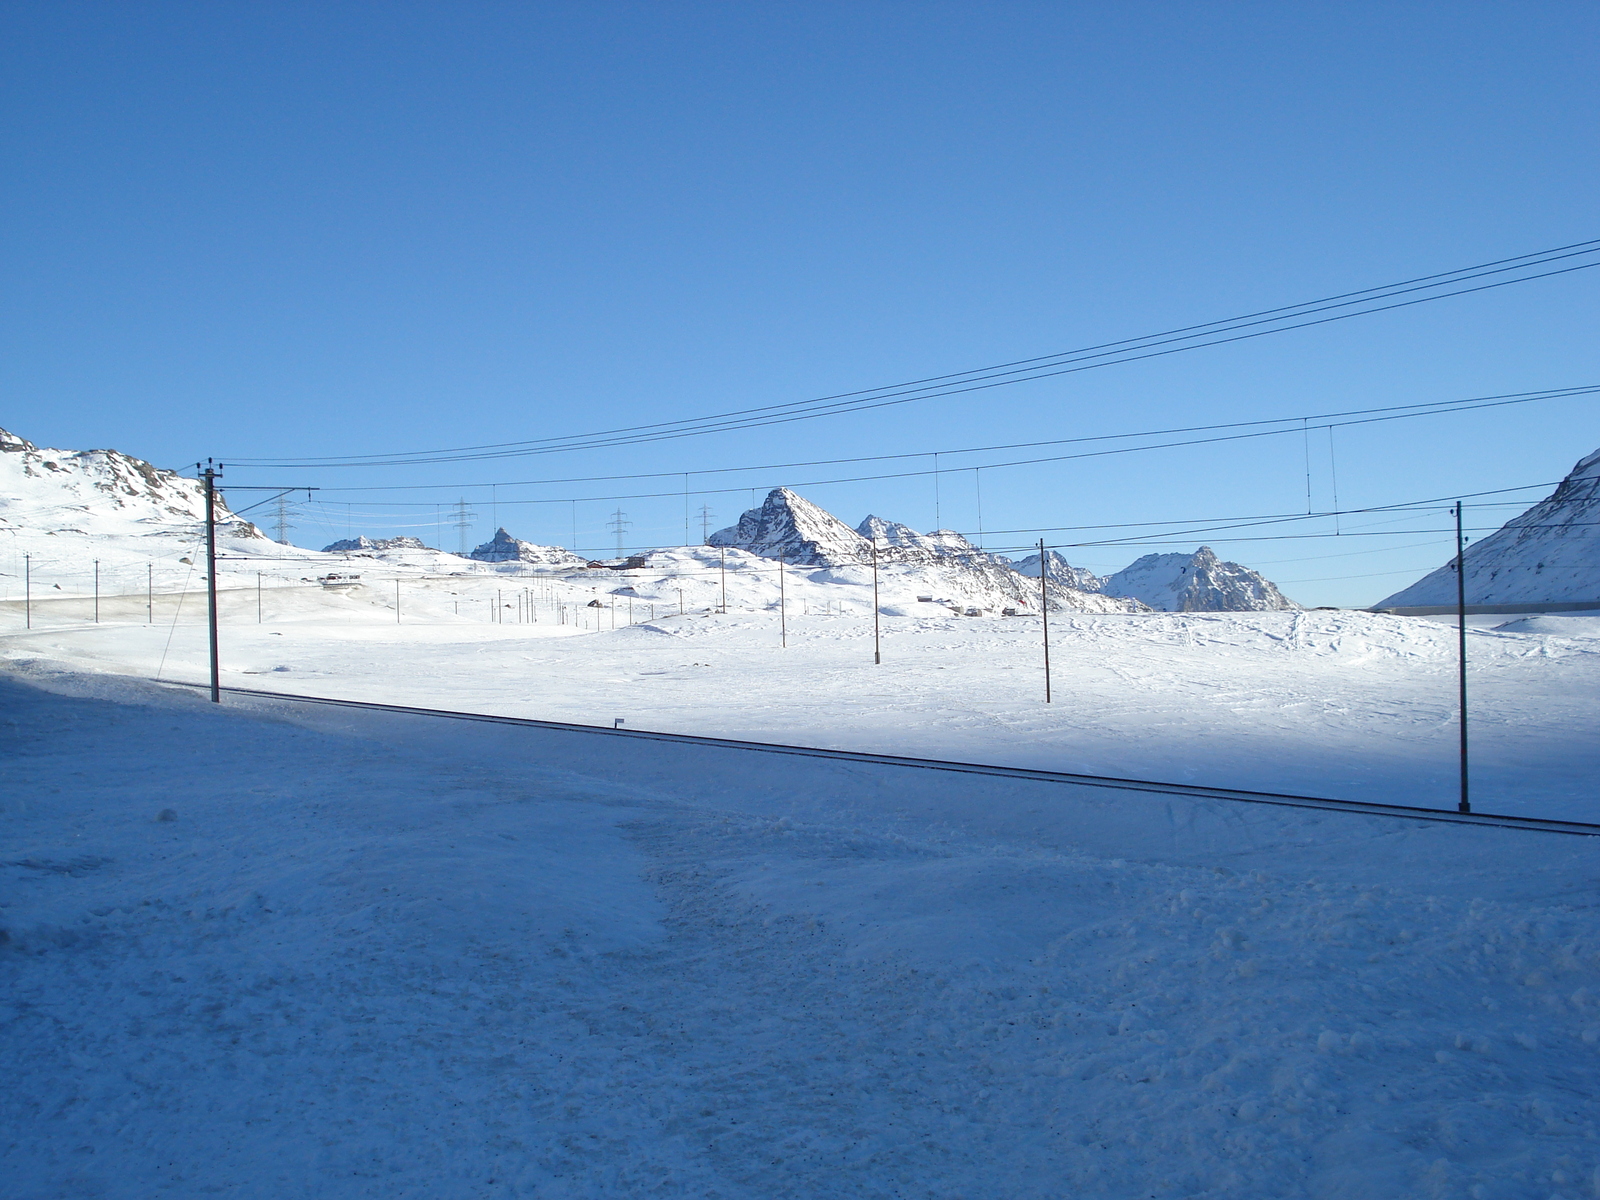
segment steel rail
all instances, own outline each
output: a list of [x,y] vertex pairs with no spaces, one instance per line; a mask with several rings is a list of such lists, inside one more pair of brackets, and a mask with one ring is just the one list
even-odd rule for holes
[[[272,700],[514,726],[561,732],[657,741],[692,746],[786,755],[1079,786],[1352,813],[1455,824],[1488,826],[1581,836],[1600,836],[1600,823],[1561,820],[1360,801],[1051,771],[1042,769],[982,764],[633,729],[619,728],[324,697],[224,686],[224,693]],[[166,686],[208,690],[208,685],[169,680],[154,681]]]

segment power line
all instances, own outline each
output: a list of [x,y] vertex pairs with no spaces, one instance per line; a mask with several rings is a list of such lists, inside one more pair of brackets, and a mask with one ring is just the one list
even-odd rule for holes
[[[316,468],[323,467],[390,466],[522,456],[650,442],[803,420],[983,390],[1219,345],[1439,300],[1600,266],[1599,259],[1461,288],[1455,285],[1500,274],[1526,271],[1575,258],[1600,256],[1600,238],[1537,252],[1225,319],[981,368],[800,401],[759,406],[695,418],[525,441],[385,454],[301,458],[292,460],[232,458],[234,465]],[[1355,309],[1322,317],[1336,309]]]
[[[1311,427],[1319,430],[1339,426],[1369,424],[1588,395],[1600,392],[1600,385],[1585,386],[1418,405],[1390,406],[1305,417],[1239,422],[1132,434],[1106,435],[937,452],[941,454],[975,453],[985,450],[1083,444],[1191,432],[1246,429],[1253,432],[1240,433],[983,464],[982,469],[1008,468],[1285,435],[1301,431],[1300,421],[1329,420],[1330,424]],[[949,469],[929,467],[924,469],[785,483],[788,487],[812,487],[931,476]],[[514,505],[610,501],[679,497],[680,491],[516,499],[499,502]],[[889,461],[935,457],[929,451],[793,464],[789,466]],[[523,481],[524,486],[561,482],[606,482],[617,480],[675,477],[682,472],[667,472],[642,475],[605,476],[571,480]],[[375,491],[430,490],[442,485],[421,484],[365,488],[331,488],[326,491]],[[706,496],[747,491],[749,486],[694,489],[694,495]],[[712,468],[697,474],[777,469],[781,467]],[[423,506],[431,502],[388,501],[392,507]],[[1261,425],[1279,425],[1283,428],[1259,429]],[[1332,421],[1339,417],[1362,418]]]

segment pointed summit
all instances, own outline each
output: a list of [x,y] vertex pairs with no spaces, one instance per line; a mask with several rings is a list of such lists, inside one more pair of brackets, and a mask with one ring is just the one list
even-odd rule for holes
[[564,567],[582,567],[587,561],[563,547],[542,545],[523,541],[512,536],[503,527],[498,529],[494,538],[474,549],[467,557],[484,562],[521,562],[541,566]]
[[871,549],[867,540],[825,510],[786,488],[772,489],[760,507],[747,510],[737,524],[711,534],[707,540],[709,545],[737,548],[768,558],[783,558],[794,564],[810,566],[836,566],[861,563],[870,559]]
[[[1552,494],[1465,551],[1466,602],[1471,605],[1600,602],[1600,539],[1595,535],[1600,518],[1600,453],[1599,449],[1580,460]],[[1453,560],[1379,603],[1376,608],[1452,605],[1458,600]]]
[[1193,556],[1179,553],[1146,555],[1104,580],[1101,590],[1107,595],[1133,597],[1157,610],[1187,612],[1296,610],[1299,606],[1282,595],[1275,585],[1258,573],[1237,563],[1221,561],[1209,547],[1202,546]]

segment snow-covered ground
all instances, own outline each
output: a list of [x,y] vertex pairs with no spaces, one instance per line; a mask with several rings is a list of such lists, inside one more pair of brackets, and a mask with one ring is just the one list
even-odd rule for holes
[[[1084,789],[420,718],[229,700],[227,707],[104,676],[27,671],[0,684],[6,754],[0,1020],[0,1173],[7,1197],[663,1197],[1218,1198],[1581,1197],[1600,1191],[1600,939],[1591,839]],[[594,645],[691,645],[703,661],[719,641],[634,633],[497,644],[499,656]]]
[[[1335,611],[1181,614],[1056,614],[1051,620],[1054,703],[1045,706],[1038,618],[956,617],[943,607],[886,590],[885,609],[881,623],[883,664],[874,666],[870,584],[812,583],[795,571],[785,584],[787,647],[783,647],[773,564],[731,558],[730,613],[707,612],[721,594],[719,574],[603,573],[610,588],[635,586],[631,598],[573,581],[443,578],[402,580],[398,623],[390,580],[344,594],[306,585],[264,589],[245,588],[224,593],[223,681],[239,686],[610,726],[616,718],[642,728],[1411,804],[1454,806],[1456,785],[1455,634],[1442,620]],[[1478,618],[1469,640],[1475,798],[1483,810],[1600,821],[1600,738],[1600,617]],[[35,629],[23,632],[20,606],[0,605],[0,657],[115,673],[195,681],[205,679],[204,595],[161,599],[152,625],[142,595],[102,601],[102,624],[95,626],[87,599],[57,600],[35,609]],[[675,583],[689,589],[679,616]]]

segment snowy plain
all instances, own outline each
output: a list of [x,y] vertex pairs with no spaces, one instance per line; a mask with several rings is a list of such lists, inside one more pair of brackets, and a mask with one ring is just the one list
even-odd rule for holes
[[[1600,1196],[1600,939],[1594,839],[667,745],[601,731],[649,729],[1449,808],[1456,798],[1455,633],[1445,621],[1357,612],[1052,613],[1053,704],[1043,704],[1042,627],[933,565],[900,564],[880,574],[882,665],[875,665],[872,576],[857,564],[788,570],[738,549],[660,550],[640,570],[541,572],[431,552],[345,559],[276,545],[238,525],[222,537],[222,678],[231,686],[567,721],[587,729],[541,731],[231,696],[221,708],[152,680],[201,682],[207,662],[193,485],[113,455],[16,450],[0,585],[0,1055],[0,1192],[15,1197],[799,1197],[993,1198],[1564,1197]],[[1485,810],[1600,822],[1600,616],[1474,617],[1470,642],[1476,806]],[[355,589],[318,587],[327,570],[361,572]]]
[[[404,578],[398,622],[391,580],[336,594],[309,584],[266,588],[259,612],[253,587],[225,592],[221,633],[224,683],[269,690],[609,726],[618,719],[635,728],[1414,805],[1453,807],[1456,787],[1456,633],[1448,621],[1347,611],[1174,614],[1052,614],[1052,704],[1043,704],[1042,630],[1038,618],[966,618],[885,590],[880,630],[883,664],[875,666],[870,587],[790,573],[781,616],[773,570],[730,570],[729,613],[716,612],[718,578],[604,571],[611,594],[591,579]],[[1476,617],[1469,641],[1475,795],[1483,810],[1599,822],[1600,696],[1600,616]],[[153,625],[141,595],[104,600],[98,626],[84,597],[36,605],[34,629],[23,631],[20,605],[0,604],[0,659],[197,682],[207,677],[203,595],[159,597]],[[678,614],[677,585],[696,589]]]
[[1595,842],[1584,838],[966,777],[634,740],[232,698],[222,707],[147,683],[18,663],[0,686],[6,749],[4,903],[0,1174],[18,1200],[52,1197],[1074,1197],[1581,1197],[1600,1191],[1600,926],[1595,907]]

